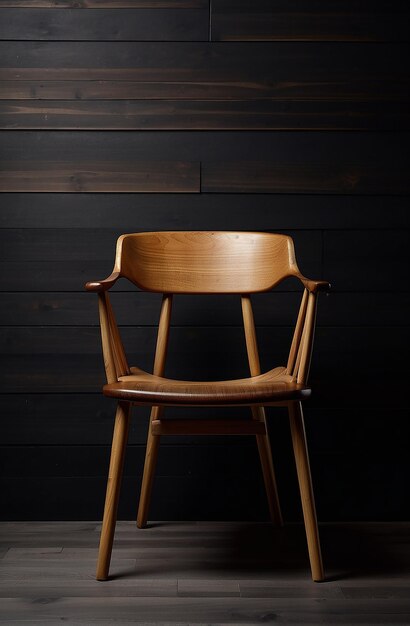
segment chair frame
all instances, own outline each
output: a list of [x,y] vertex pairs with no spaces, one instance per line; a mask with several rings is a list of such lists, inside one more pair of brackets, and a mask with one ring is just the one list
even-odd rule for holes
[[[156,236],[160,240],[162,254],[166,248],[163,243],[187,237],[191,254],[195,254],[195,240],[201,241],[205,236],[218,242],[224,237],[234,236],[247,243],[247,237],[271,244],[278,242],[287,247],[282,257],[287,255],[289,260],[283,265],[281,256],[276,260],[281,266],[273,285],[238,291],[235,285],[223,291],[205,280],[201,285],[188,289],[177,284],[172,293],[163,292],[153,370],[155,376],[164,377],[172,307],[173,293],[236,293],[240,294],[248,358],[251,377],[258,377],[261,372],[250,292],[267,291],[288,276],[295,276],[303,283],[304,289],[286,368],[287,377],[302,389],[307,383],[313,344],[318,291],[330,289],[330,284],[325,281],[315,281],[305,278],[298,269],[295,258],[292,239],[283,235],[260,233],[243,233],[192,231],[125,234],[118,239],[116,259],[113,273],[107,279],[86,283],[86,290],[98,293],[102,349],[107,382],[104,393],[118,398],[114,428],[97,568],[97,581],[108,579],[131,410],[133,405],[148,404],[132,396],[128,397],[121,389],[127,385],[119,380],[133,374],[133,368],[129,367],[109,297],[108,291],[120,277],[126,277],[147,291],[160,291],[157,286],[140,284],[138,274],[138,266],[130,265],[129,257],[124,264],[124,240],[129,237],[132,254],[134,244]],[[283,525],[264,406],[284,406],[288,408],[291,434],[302,505],[312,577],[314,581],[324,581],[324,573],[302,407],[299,395],[295,394],[260,405],[249,400],[239,403],[251,407],[252,420],[209,420],[160,420],[166,403],[151,404],[151,410],[143,475],[137,519],[138,529],[146,526],[161,434],[255,434],[271,518],[278,527]],[[228,403],[218,401],[218,405],[227,405]]]

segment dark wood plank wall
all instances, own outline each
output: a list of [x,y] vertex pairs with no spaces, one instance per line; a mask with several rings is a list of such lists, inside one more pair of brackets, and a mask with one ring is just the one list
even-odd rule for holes
[[[300,265],[307,275],[332,281],[333,292],[321,300],[312,372],[313,396],[305,408],[320,519],[405,519],[409,515],[407,462],[408,404],[405,388],[409,326],[409,295],[407,262],[409,177],[408,2],[403,0],[296,0],[53,0],[4,0],[0,2],[1,247],[0,286],[2,518],[7,519],[95,519],[101,517],[114,405],[99,394],[103,378],[95,297],[82,291],[84,281],[104,277],[111,270],[116,237],[123,232],[162,229],[245,229],[289,232],[295,239]],[[254,442],[248,438],[165,438],[161,452],[151,517],[167,519],[266,519],[267,513]],[[176,300],[168,374],[206,378],[214,361],[220,377],[247,374],[238,298],[180,298]],[[136,365],[151,368],[160,299],[154,295],[141,294],[122,283],[112,295],[126,344]],[[254,298],[263,366],[268,367],[285,356],[298,301],[297,285],[288,282],[276,293]],[[300,515],[286,417],[281,410],[271,413],[271,435],[286,518],[297,519]],[[120,516],[127,519],[135,516],[143,459],[148,412],[136,409],[132,426]]]

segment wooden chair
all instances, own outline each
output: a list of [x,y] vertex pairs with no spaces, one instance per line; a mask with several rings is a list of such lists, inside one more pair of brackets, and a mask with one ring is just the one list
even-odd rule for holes
[[[112,274],[104,280],[86,283],[86,290],[98,293],[103,356],[107,380],[102,393],[118,400],[97,569],[97,580],[104,580],[108,578],[131,405],[152,405],[137,522],[139,529],[146,525],[160,436],[171,434],[251,434],[256,436],[271,518],[278,526],[283,524],[267,430],[264,405],[288,406],[291,431],[313,580],[321,581],[324,577],[301,402],[311,394],[307,384],[314,332],[317,292],[330,288],[329,282],[306,279],[298,270],[292,238],[286,235],[248,232],[153,232],[121,235],[117,242],[115,265]],[[240,295],[251,377],[245,379],[210,382],[195,382],[167,379],[164,372],[173,294],[222,294],[233,293]],[[250,294],[267,291],[289,276],[297,277],[303,283],[304,289],[287,365],[261,374]],[[142,290],[163,293],[153,373],[148,373],[136,367],[129,367],[107,292],[120,277],[125,277]],[[171,405],[182,406],[250,406],[253,419],[161,420],[164,408]]]

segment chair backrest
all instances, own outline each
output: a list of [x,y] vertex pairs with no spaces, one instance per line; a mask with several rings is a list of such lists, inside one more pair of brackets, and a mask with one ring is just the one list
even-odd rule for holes
[[292,239],[287,235],[250,232],[173,231],[167,232],[147,232],[122,235],[117,242],[115,270],[145,291],[168,293],[241,293],[255,293],[269,290],[285,278],[298,273],[293,243]]

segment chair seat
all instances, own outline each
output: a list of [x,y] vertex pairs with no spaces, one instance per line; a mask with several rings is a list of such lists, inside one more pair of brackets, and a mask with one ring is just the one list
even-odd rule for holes
[[170,379],[153,375],[133,366],[130,375],[120,377],[118,382],[105,385],[103,389],[104,395],[123,400],[131,401],[137,404],[166,405],[188,405],[192,406],[209,405],[219,406],[228,405],[265,405],[283,401],[298,400],[309,397],[311,389],[293,381],[291,376],[286,373],[286,368],[278,367],[258,376],[240,379],[223,381],[187,381]]

